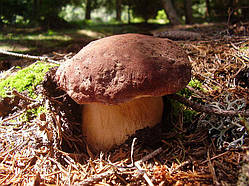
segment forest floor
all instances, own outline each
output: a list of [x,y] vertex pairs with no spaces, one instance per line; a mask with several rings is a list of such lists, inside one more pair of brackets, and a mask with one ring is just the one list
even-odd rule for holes
[[[169,115],[170,122],[164,121],[152,129],[139,130],[122,145],[102,154],[93,154],[84,142],[80,128],[80,116],[71,114],[80,107],[61,92],[54,92],[55,88],[49,77],[53,75],[53,71],[50,72],[43,84],[49,92],[37,90],[42,98],[38,101],[30,98],[24,93],[14,93],[18,98],[18,102],[11,98],[11,104],[10,113],[1,114],[0,137],[0,185],[23,185],[28,183],[35,185],[89,185],[98,183],[100,185],[196,185],[200,184],[213,185],[245,185],[249,183],[249,140],[248,136],[249,124],[249,116],[209,114],[194,111],[186,106],[182,106],[177,115]],[[222,111],[249,111],[249,24],[235,25],[228,28],[223,24],[200,24],[200,25],[152,28],[144,28],[140,33],[153,34],[163,32],[176,41],[187,53],[192,66],[192,83],[182,94],[190,100]],[[129,32],[131,28],[119,30],[107,27],[103,33],[96,29],[90,30],[83,29],[76,32],[70,31],[66,33],[49,31],[44,34],[34,30],[28,31],[23,35],[16,31],[9,35],[9,30],[0,34],[0,49],[12,49],[19,52],[28,52],[33,55],[45,55],[57,61],[64,60],[71,57],[92,40],[108,35]],[[10,67],[18,65],[25,66],[35,61],[28,59],[18,59],[0,55],[1,69],[7,71]],[[27,119],[20,118],[20,113],[26,112],[30,108],[34,108],[37,105],[46,107],[46,112]],[[184,32],[166,32],[173,30],[184,30]],[[51,38],[56,35],[57,39]],[[138,26],[136,32],[140,31]]]

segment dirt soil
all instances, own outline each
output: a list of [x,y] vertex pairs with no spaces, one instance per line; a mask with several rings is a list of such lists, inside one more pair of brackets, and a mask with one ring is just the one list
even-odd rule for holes
[[[249,145],[248,133],[249,125],[249,117],[236,116],[223,116],[194,112],[189,108],[183,106],[178,112],[174,111],[173,101],[164,96],[164,102],[168,107],[162,122],[152,129],[147,128],[138,131],[123,144],[106,153],[94,154],[90,151],[81,133],[80,124],[80,107],[63,92],[57,88],[53,78],[56,69],[52,69],[46,76],[42,86],[36,91],[43,96],[42,101],[38,103],[34,100],[29,101],[27,95],[17,94],[17,101],[12,101],[12,106],[8,108],[11,113],[5,112],[1,121],[0,132],[0,185],[24,185],[28,183],[35,185],[119,185],[235,185],[245,185],[249,183],[248,167]],[[245,26],[243,33],[235,26],[230,28],[213,26],[195,25],[171,29],[169,30],[182,30],[198,33],[201,37],[185,40],[174,38],[179,45],[186,51],[192,64],[192,79],[201,82],[182,94],[187,98],[198,103],[223,110],[236,110],[248,112],[249,106],[249,92],[248,88],[249,76],[249,27]],[[82,42],[71,43],[69,47],[57,48],[45,54],[56,60],[63,60],[72,56],[82,47]],[[35,104],[44,105],[48,112],[26,121],[18,120],[18,113]],[[154,30],[152,33],[169,31],[168,27],[158,30]],[[26,101],[25,106],[14,107],[19,104],[21,99]],[[14,123],[9,117],[16,118]]]

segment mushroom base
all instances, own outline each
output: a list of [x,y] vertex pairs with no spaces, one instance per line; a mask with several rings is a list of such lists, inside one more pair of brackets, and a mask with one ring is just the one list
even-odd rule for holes
[[95,152],[108,150],[115,145],[119,145],[123,143],[127,140],[130,135],[134,134],[136,130],[154,126],[160,122],[162,118],[163,108],[163,102],[162,97],[145,97],[132,100],[128,102],[116,105],[107,105],[99,103],[95,103],[83,105],[82,112],[82,126],[83,134],[86,138],[87,143],[90,147]]

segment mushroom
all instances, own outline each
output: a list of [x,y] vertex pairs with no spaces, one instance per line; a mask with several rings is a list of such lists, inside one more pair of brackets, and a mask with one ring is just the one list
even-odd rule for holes
[[161,121],[163,110],[163,105],[162,96],[174,93],[186,86],[190,79],[191,75],[191,66],[185,53],[181,48],[172,41],[168,39],[155,37],[139,34],[122,34],[107,37],[92,42],[79,51],[75,56],[62,64],[58,69],[56,73],[56,80],[59,87],[68,93],[71,98],[79,104],[83,104],[82,109],[82,130],[88,144],[93,151],[105,151],[116,145],[122,144],[130,135],[134,134],[136,130],[154,126]]

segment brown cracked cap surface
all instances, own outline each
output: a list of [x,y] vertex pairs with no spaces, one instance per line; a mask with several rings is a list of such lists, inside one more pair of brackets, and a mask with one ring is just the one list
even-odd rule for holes
[[78,104],[82,104],[86,103],[95,102],[110,104],[118,104],[132,99],[136,97],[151,96],[160,96],[174,93],[185,87],[190,80],[191,74],[191,66],[187,56],[183,50],[171,40],[138,34],[124,34],[120,35],[116,35],[97,40],[90,43],[81,50],[72,58],[61,65],[56,72],[56,78],[59,87],[66,91]]

